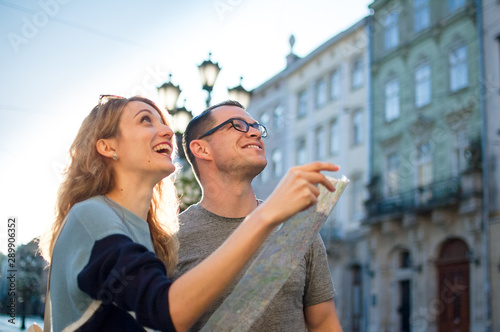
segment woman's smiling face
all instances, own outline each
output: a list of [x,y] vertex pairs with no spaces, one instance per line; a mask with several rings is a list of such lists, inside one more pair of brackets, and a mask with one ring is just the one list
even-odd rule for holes
[[116,138],[118,159],[116,165],[116,170],[119,171],[144,173],[140,175],[147,177],[152,176],[156,177],[160,180],[174,172],[175,166],[172,161],[173,141],[174,134],[171,128],[164,122],[163,118],[157,110],[149,104],[139,101],[132,101],[126,105],[121,116],[119,126],[119,133]]

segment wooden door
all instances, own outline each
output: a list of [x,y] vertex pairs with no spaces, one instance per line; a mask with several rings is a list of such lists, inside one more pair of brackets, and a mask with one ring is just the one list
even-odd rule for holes
[[451,240],[444,244],[438,264],[438,296],[440,311],[438,327],[440,332],[470,332],[470,295],[469,263],[467,255],[468,250],[466,244],[460,239]]

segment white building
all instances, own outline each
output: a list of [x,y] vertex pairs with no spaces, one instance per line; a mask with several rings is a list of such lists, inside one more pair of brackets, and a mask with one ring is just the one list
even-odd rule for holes
[[261,175],[255,180],[254,185],[258,197],[265,198],[270,194],[289,167],[317,160],[332,162],[341,166],[341,172],[330,175],[337,176],[344,174],[352,180],[343,197],[335,215],[335,227],[342,235],[349,231],[358,229],[363,215],[364,188],[367,180],[366,174],[368,150],[368,80],[369,74],[367,49],[368,37],[366,25],[367,19],[363,19],[347,30],[332,38],[304,58],[300,58],[292,53],[288,56],[288,66],[283,71],[252,91],[252,98],[248,111],[261,123],[267,127],[269,135],[265,141],[268,165]]
[[351,181],[334,211],[321,232],[327,248],[332,276],[337,292],[336,301],[343,303],[337,309],[345,331],[351,330],[351,326],[366,324],[365,309],[361,308],[362,291],[357,285],[368,285],[357,281],[361,276],[359,269],[353,269],[361,264],[366,265],[368,249],[361,223],[365,215],[364,202],[366,198],[365,188],[368,180],[369,122],[369,60],[368,53],[369,31],[369,20],[368,16],[329,40],[302,59],[293,53],[294,37],[290,39],[291,51],[287,58],[287,67],[282,71],[252,91],[252,96],[248,111],[254,118],[267,127],[269,135],[265,140],[268,166],[254,182],[257,197],[264,199],[270,194],[286,171],[293,166],[317,160],[332,162],[341,166],[340,172],[328,175],[339,177],[344,173]]

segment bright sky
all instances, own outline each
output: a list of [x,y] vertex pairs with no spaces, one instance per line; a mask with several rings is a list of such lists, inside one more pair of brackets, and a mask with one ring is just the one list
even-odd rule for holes
[[212,59],[222,67],[212,95],[212,103],[227,99],[227,88],[238,85],[240,75],[244,76],[243,86],[249,90],[255,88],[285,68],[285,56],[289,53],[289,36],[294,33],[296,40],[294,51],[300,56],[305,56],[324,42],[369,14],[369,0],[273,0],[211,0],[207,1],[149,0],[141,1],[119,0],[100,1],[54,0],[0,0],[0,219],[0,251],[6,253],[7,219],[12,216],[17,217],[17,244],[26,243],[43,232],[52,220],[56,194],[60,179],[59,173],[66,161],[67,152],[82,121],[96,103],[100,94],[115,94],[125,96],[140,94],[157,100],[156,87],[167,81],[169,71],[173,74],[172,80],[182,88],[178,106],[186,99],[186,107],[196,115],[203,110],[206,92],[202,90],[197,66],[212,52]]

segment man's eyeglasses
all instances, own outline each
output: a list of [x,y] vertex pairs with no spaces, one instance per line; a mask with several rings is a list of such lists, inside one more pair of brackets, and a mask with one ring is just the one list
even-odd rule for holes
[[98,103],[98,106],[100,106],[107,103],[109,101],[113,99],[125,99],[125,97],[114,95],[100,95]]
[[231,123],[232,127],[238,131],[246,133],[247,132],[248,132],[250,127],[252,127],[260,131],[261,135],[262,139],[263,138],[267,137],[267,129],[262,125],[256,122],[252,124],[250,124],[244,120],[242,119],[236,118],[232,118],[225,121],[219,125],[208,131],[199,137],[199,139],[200,139],[207,136],[212,134],[219,129],[225,125],[229,123]]

